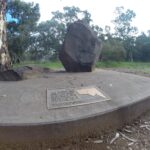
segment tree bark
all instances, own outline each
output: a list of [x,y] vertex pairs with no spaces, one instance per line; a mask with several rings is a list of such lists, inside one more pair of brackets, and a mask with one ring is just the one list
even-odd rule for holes
[[6,4],[6,0],[1,0],[0,3],[0,72],[5,71],[11,68],[11,60],[8,49],[7,45],[7,41],[6,28],[5,16]]

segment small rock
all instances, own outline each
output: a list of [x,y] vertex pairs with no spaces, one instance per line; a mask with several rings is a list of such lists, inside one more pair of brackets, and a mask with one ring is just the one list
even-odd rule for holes
[[103,140],[97,140],[93,141],[93,143],[98,144],[103,143]]
[[0,81],[17,81],[22,80],[22,78],[19,73],[12,69],[13,70],[8,70],[1,72],[0,73]]
[[106,146],[107,149],[110,149],[110,146]]

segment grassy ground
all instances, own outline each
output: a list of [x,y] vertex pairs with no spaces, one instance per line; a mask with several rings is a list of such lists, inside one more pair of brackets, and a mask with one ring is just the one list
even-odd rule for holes
[[14,68],[21,67],[22,66],[26,66],[33,65],[42,67],[54,69],[58,69],[63,68],[63,64],[62,66],[61,62],[57,61],[46,62],[32,61],[25,61],[23,62],[22,62],[18,64],[14,64]]
[[133,68],[131,69],[135,68],[136,69],[137,68],[150,67],[150,63],[138,62],[98,62],[97,65],[97,67],[112,68]]
[[146,63],[142,62],[101,62],[103,63],[99,62],[96,64],[97,69],[98,68],[119,68],[126,69],[137,70],[142,71],[146,73],[150,73],[150,62]]
[[[143,62],[97,62],[96,67],[99,68],[120,68],[137,69],[150,68],[150,62],[145,62],[147,63]],[[35,65],[43,67],[54,68],[61,68],[63,67],[61,63],[62,62],[56,61],[46,62],[30,61],[23,61],[25,62],[21,62],[20,64],[15,64],[14,67],[18,67],[28,65]]]
[[[103,69],[107,68],[111,68],[115,69],[115,68],[119,69],[117,68],[129,69],[139,71],[141,71],[145,73],[150,73],[150,62],[145,63],[143,62],[98,62],[96,65],[97,68],[103,68]],[[30,61],[26,61],[24,62],[23,62],[19,64],[15,64],[14,67],[14,68],[27,65],[33,65],[43,67],[47,67],[53,69],[58,69],[63,68],[63,64],[62,66],[61,62],[57,61],[47,62]]]

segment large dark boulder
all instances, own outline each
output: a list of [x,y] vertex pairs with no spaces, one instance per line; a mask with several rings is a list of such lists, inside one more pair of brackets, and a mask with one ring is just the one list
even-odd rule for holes
[[92,29],[86,24],[81,21],[77,21],[77,22],[72,23],[68,28],[63,45],[62,49],[60,50],[59,57],[67,72],[90,72],[94,69],[96,61],[97,61],[101,52],[101,42],[96,36],[96,35]]
[[46,77],[44,76],[50,73],[55,71],[51,70],[53,69],[48,68],[44,68],[36,66],[32,66],[33,65],[29,66],[22,66],[18,68],[4,71],[0,72],[0,81],[18,81],[26,79],[36,78],[41,77]]
[[0,81],[18,81],[22,80],[22,78],[19,74],[19,73],[14,70],[5,70],[7,71],[0,72]]

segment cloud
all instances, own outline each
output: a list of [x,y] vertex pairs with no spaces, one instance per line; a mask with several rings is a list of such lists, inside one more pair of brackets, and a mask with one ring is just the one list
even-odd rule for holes
[[44,21],[50,19],[51,17],[51,13],[52,11],[61,10],[65,6],[76,6],[80,8],[82,10],[87,10],[91,13],[94,24],[96,24],[102,27],[106,26],[104,25],[108,25],[112,26],[111,21],[114,17],[114,13],[113,13],[116,7],[120,6],[124,6],[127,9],[132,9],[136,14],[136,18],[133,22],[133,24],[139,28],[141,30],[145,31],[149,29],[150,29],[150,22],[149,18],[150,14],[150,8],[149,10],[150,1],[148,0],[136,1],[138,0],[52,0],[23,0],[27,2],[31,2],[33,1],[40,4],[40,8],[41,16],[40,21]]

